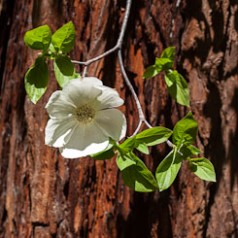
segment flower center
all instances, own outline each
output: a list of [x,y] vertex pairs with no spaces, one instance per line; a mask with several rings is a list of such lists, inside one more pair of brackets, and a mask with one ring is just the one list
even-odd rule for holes
[[95,116],[96,113],[94,108],[88,105],[85,105],[78,107],[76,114],[77,116],[77,120],[82,123],[86,124],[91,122]]

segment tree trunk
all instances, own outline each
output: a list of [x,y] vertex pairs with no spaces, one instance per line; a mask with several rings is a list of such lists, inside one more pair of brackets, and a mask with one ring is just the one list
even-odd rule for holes
[[[162,125],[172,128],[176,121],[185,115],[186,109],[174,103],[168,95],[162,74],[145,82],[142,77],[145,67],[154,63],[155,56],[159,56],[164,47],[175,44],[177,52],[176,65],[179,72],[183,74],[189,83],[191,103],[191,109],[199,124],[199,134],[196,142],[204,155],[214,163],[217,175],[217,183],[204,183],[192,174],[185,164],[173,186],[167,191],[147,194],[135,193],[124,185],[114,159],[107,161],[94,161],[91,157],[72,160],[63,159],[57,149],[47,147],[44,143],[44,130],[48,117],[44,107],[50,95],[58,87],[52,73],[47,92],[37,105],[33,105],[26,96],[24,88],[24,74],[33,61],[36,55],[23,44],[24,32],[39,25],[48,24],[55,30],[70,19],[74,22],[77,34],[75,48],[70,57],[79,60],[86,60],[98,55],[115,45],[123,18],[126,1],[112,0],[76,1],[36,0],[2,1],[0,3],[0,60],[1,104],[0,125],[0,237],[154,237],[165,238],[238,237],[238,165],[237,161],[238,129],[238,6],[237,0],[192,0],[173,1],[165,0],[134,0],[123,46],[124,62],[128,75],[137,92],[148,119],[152,125]],[[87,75],[99,77],[107,85],[116,88],[125,100],[125,105],[122,109],[128,117],[128,135],[132,134],[137,125],[135,105],[131,95],[122,78],[116,55],[112,54],[90,66]],[[151,155],[144,158],[148,166],[154,171],[169,149],[164,146],[153,148]]]

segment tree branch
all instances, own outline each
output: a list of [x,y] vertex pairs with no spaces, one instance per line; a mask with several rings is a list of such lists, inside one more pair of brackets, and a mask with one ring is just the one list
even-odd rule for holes
[[71,62],[76,64],[80,64],[86,66],[86,67],[93,63],[93,62],[97,61],[114,52],[120,49],[121,49],[127,25],[130,13],[131,6],[132,0],[127,0],[126,9],[124,18],[121,29],[119,37],[117,41],[117,43],[114,47],[98,56],[88,60],[84,62],[82,61],[72,60]]
[[147,121],[143,112],[140,102],[130,81],[126,73],[123,62],[122,56],[121,49],[119,49],[118,54],[119,63],[121,70],[122,74],[127,85],[131,92],[134,99],[136,103],[137,108],[139,116],[139,122],[138,126],[133,134],[133,135],[137,134],[143,122],[150,128],[152,127]]

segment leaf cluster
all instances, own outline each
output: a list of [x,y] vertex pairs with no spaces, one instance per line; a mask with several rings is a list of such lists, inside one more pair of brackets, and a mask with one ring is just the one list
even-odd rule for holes
[[75,72],[74,66],[71,61],[67,54],[72,50],[74,46],[75,36],[75,30],[74,26],[72,22],[68,22],[68,23],[59,28],[53,35],[50,28],[48,25],[40,26],[26,32],[24,37],[24,41],[27,46],[32,49],[40,51],[39,55],[36,59],[34,64],[29,68],[25,75],[25,88],[28,96],[32,102],[36,104],[45,92],[47,88],[49,79],[48,60],[54,60],[54,71],[56,79],[61,88],[70,80],[79,76]]
[[[200,152],[193,144],[196,138],[198,127],[197,123],[190,111],[184,118],[177,122],[173,130],[160,126],[147,129],[136,135],[125,140],[122,144],[118,144],[112,141],[109,147],[104,151],[95,155],[92,155],[93,158],[98,160],[109,159],[116,155],[117,157],[116,161],[119,169],[121,171],[123,180],[126,185],[138,192],[151,192],[156,190],[163,191],[170,187],[174,181],[180,169],[183,162],[188,162],[191,171],[200,178],[206,181],[216,181],[214,168],[211,162],[205,158],[197,158]],[[160,163],[154,173],[150,171],[143,161],[138,157],[136,151],[146,154],[149,154],[150,147],[158,145],[167,141],[172,136],[173,145],[172,149],[168,154]]]
[[190,102],[189,97],[189,92],[188,85],[186,81],[182,75],[177,71],[173,69],[175,54],[175,47],[167,47],[162,53],[160,57],[156,57],[155,62],[155,63],[147,68],[146,69],[144,73],[144,78],[150,78],[155,76],[162,72],[164,72],[165,76],[165,82],[167,86],[168,91],[171,97],[178,103],[185,106],[189,107]]

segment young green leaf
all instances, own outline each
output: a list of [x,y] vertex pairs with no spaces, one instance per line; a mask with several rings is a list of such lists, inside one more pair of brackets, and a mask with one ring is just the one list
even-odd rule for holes
[[174,61],[175,55],[175,47],[173,46],[171,47],[167,47],[167,48],[162,51],[164,52],[162,52],[160,57],[162,58],[166,58],[172,60],[170,61]]
[[62,89],[71,79],[77,78],[76,74],[75,73],[74,65],[72,64],[70,59],[66,56],[62,55],[61,56],[57,56],[54,62],[54,71],[56,79]]
[[52,43],[54,47],[57,51],[62,51],[63,53],[67,53],[72,50],[73,46],[74,46],[75,36],[75,29],[73,23],[70,21],[57,30],[52,36]]
[[131,156],[132,156],[135,163],[128,166],[122,170],[122,177],[125,184],[131,188],[138,192],[151,192],[157,189],[157,184],[155,179],[153,175],[142,161],[136,156],[132,153],[131,152]]
[[135,160],[134,162],[134,157],[132,152],[128,152],[127,154],[119,154],[116,161],[117,165],[120,170],[121,171],[128,167],[134,165],[132,164],[136,164]]
[[49,48],[50,53],[56,53],[56,51],[52,43],[50,43]]
[[185,106],[189,106],[190,102],[189,97],[189,92],[188,85],[186,81],[181,74],[179,74],[176,70],[172,70],[172,71],[166,73],[165,76],[165,80],[168,90],[168,91],[172,98],[176,100],[176,102],[180,104]]
[[151,78],[159,74],[162,70],[163,69],[157,69],[159,68],[155,65],[152,65],[146,68],[144,73],[143,78],[148,79],[146,78]]
[[126,139],[123,143],[118,146],[119,148],[120,153],[125,154],[133,150],[136,146],[136,139],[135,141],[136,137],[134,136],[132,137],[130,137]]
[[169,188],[174,181],[178,173],[181,166],[182,157],[178,154],[176,149],[173,149],[162,161],[157,168],[156,173],[156,178],[158,185],[160,191],[167,190],[165,189]]
[[156,66],[158,71],[160,72],[163,71],[171,69],[173,66],[173,61],[168,58],[163,58],[159,57],[161,58],[156,58],[155,63]]
[[79,77],[81,75],[79,75],[74,72],[72,76],[66,76],[62,74],[58,67],[56,63],[54,61],[54,71],[56,79],[61,88],[62,88],[71,80]]
[[172,69],[174,61],[175,53],[175,47],[169,47],[164,50],[159,58],[157,57],[155,60],[155,61],[154,65],[152,65],[146,68],[146,69],[143,76],[145,78],[149,78],[153,77],[157,75],[161,72],[165,70],[167,70]]
[[216,182],[216,177],[215,170],[213,165],[208,159],[204,158],[192,158],[190,159],[189,160],[189,164],[191,171],[201,179],[206,181],[215,182]]
[[71,61],[69,57],[65,55],[60,55],[55,58],[55,62],[57,66],[61,73],[65,76],[72,76],[74,73],[74,66]]
[[156,127],[155,127],[147,129],[143,131],[136,135],[136,143],[143,143],[148,146],[152,146],[160,144],[166,142],[172,134],[173,133],[170,129],[160,126]]
[[119,146],[120,153],[125,154],[131,151],[135,148],[143,153],[147,154],[149,153],[148,146],[152,146],[160,144],[168,140],[168,139],[171,135],[173,132],[169,129],[164,127],[158,126],[159,127],[155,127],[147,129],[134,136],[127,139],[120,145]]
[[193,116],[191,112],[189,112],[186,116],[176,123],[176,124],[173,131],[173,135],[172,139],[174,144],[178,146],[178,147],[183,144],[184,145],[189,145],[193,143],[195,141],[197,133],[198,127],[197,121],[193,118]]
[[180,151],[183,156],[183,159],[185,159],[191,156],[198,156],[200,152],[200,150],[196,147],[192,145],[185,145],[181,147]]
[[27,93],[28,96],[32,102],[36,104],[37,102],[45,92],[47,88],[48,80],[48,69],[47,65],[43,56],[41,56],[37,58],[34,65],[28,70],[25,76],[25,89]]
[[136,148],[136,149],[142,153],[146,154],[147,156],[149,153],[149,149],[145,143],[141,143],[137,145]]
[[38,27],[28,31],[25,33],[24,40],[25,44],[29,47],[36,50],[47,50],[50,44],[51,40],[51,31],[48,25],[44,25],[39,27]]

